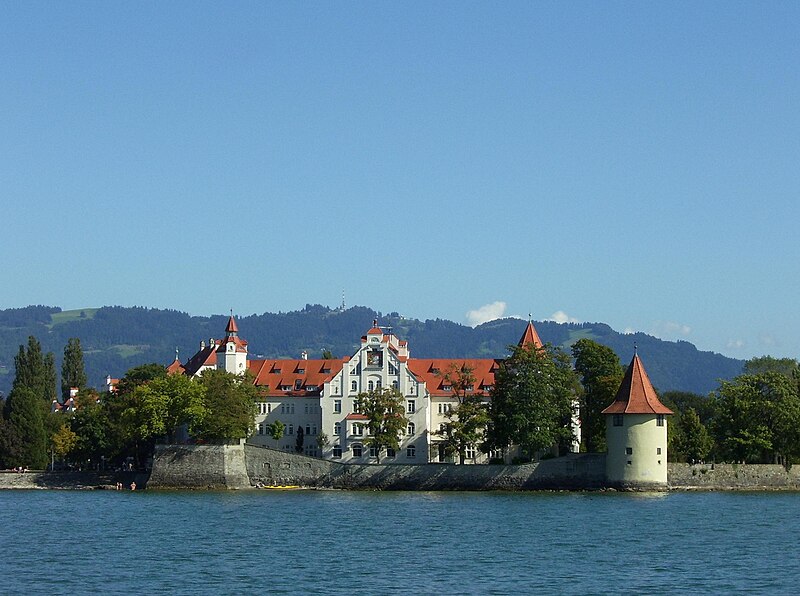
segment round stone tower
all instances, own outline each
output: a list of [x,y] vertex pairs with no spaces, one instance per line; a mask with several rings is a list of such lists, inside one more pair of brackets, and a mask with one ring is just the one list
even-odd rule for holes
[[660,402],[638,355],[635,354],[626,372],[614,402],[602,412],[606,417],[607,439],[606,479],[609,486],[623,488],[646,489],[662,489],[667,487],[667,416],[674,413]]

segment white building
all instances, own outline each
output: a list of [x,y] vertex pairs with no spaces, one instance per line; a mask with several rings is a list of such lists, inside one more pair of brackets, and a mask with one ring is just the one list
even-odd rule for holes
[[[169,372],[199,375],[207,368],[219,368],[238,374],[246,370],[253,374],[255,385],[268,388],[267,395],[259,405],[255,432],[248,442],[291,451],[295,449],[298,429],[303,429],[303,453],[351,463],[373,463],[378,460],[366,444],[365,417],[356,411],[355,400],[360,393],[376,389],[394,387],[404,396],[405,412],[408,421],[398,452],[381,453],[381,463],[419,463],[453,461],[446,457],[438,431],[447,420],[447,412],[457,404],[457,399],[445,376],[448,371],[467,368],[476,379],[469,391],[488,396],[494,385],[494,376],[502,361],[494,359],[412,359],[406,342],[380,328],[376,320],[361,341],[359,349],[351,356],[339,359],[308,360],[305,353],[301,359],[247,360],[247,342],[238,337],[238,327],[232,315],[227,323],[225,339],[201,343],[199,351],[184,365],[177,358],[168,368]],[[529,322],[519,344],[543,346],[533,325]],[[286,427],[284,436],[276,442],[269,434],[266,426],[279,419]],[[467,452],[467,463],[482,463],[489,459],[475,447]],[[319,442],[321,433],[325,434],[327,441]]]

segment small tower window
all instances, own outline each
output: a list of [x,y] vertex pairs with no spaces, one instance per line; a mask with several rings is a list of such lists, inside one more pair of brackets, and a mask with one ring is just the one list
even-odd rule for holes
[[662,427],[664,426],[665,422],[665,416],[662,414],[658,414],[657,417],[657,426]]
[[626,447],[626,455],[632,455],[633,450],[630,447]]
[[623,426],[623,415],[621,414],[613,414],[613,426]]

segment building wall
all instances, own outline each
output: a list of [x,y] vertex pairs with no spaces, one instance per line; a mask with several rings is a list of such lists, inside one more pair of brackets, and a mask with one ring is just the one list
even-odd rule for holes
[[663,426],[657,426],[657,415],[637,414],[622,414],[623,426],[613,426],[614,415],[606,415],[607,441],[608,449],[606,474],[609,483],[613,485],[667,485],[667,421],[665,417]]

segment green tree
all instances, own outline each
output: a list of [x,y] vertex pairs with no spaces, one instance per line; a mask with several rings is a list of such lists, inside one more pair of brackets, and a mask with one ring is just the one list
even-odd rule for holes
[[779,372],[767,372],[754,375],[742,375],[731,381],[723,381],[714,396],[715,404],[715,415],[712,426],[713,432],[723,458],[736,461],[754,462],[771,462],[781,458],[789,466],[800,454],[800,398],[796,381]]
[[44,399],[46,395],[45,388],[45,381],[46,375],[44,357],[41,350],[41,346],[37,339],[33,336],[29,336],[27,348],[20,344],[18,353],[15,357],[15,365],[16,373],[12,388],[25,387],[31,389],[38,396]]
[[442,376],[444,384],[451,387],[452,395],[456,402],[455,407],[447,410],[445,416],[448,420],[443,429],[434,433],[443,438],[445,453],[449,455],[457,454],[461,465],[465,463],[467,449],[476,447],[484,439],[487,425],[489,421],[488,404],[480,391],[474,391],[476,380],[471,367],[452,365]]
[[167,376],[166,368],[162,365],[155,363],[150,363],[137,366],[128,370],[117,386],[117,394],[124,395],[130,393],[137,387],[153,380],[163,378]]
[[583,389],[580,417],[582,438],[587,452],[606,452],[606,420],[600,412],[613,402],[623,377],[624,371],[617,355],[613,350],[592,340],[583,338],[574,343],[572,347],[572,354],[575,361],[575,368],[579,375]]
[[54,453],[61,459],[65,458],[77,445],[78,437],[76,433],[72,431],[68,425],[62,424],[58,430],[51,436],[51,447]]
[[745,362],[743,369],[743,374],[748,375],[755,375],[770,372],[774,372],[782,374],[788,377],[795,375],[800,371],[800,365],[797,360],[789,358],[776,358],[769,356],[764,356],[760,357],[755,357]]
[[276,442],[276,449],[278,445],[278,441],[284,436],[285,428],[285,424],[279,420],[275,420],[267,426],[267,430],[270,435]]
[[298,425],[296,435],[295,448],[296,453],[302,453],[304,444],[304,431],[302,425]]
[[580,386],[568,355],[558,348],[548,347],[538,348],[531,344],[509,346],[513,354],[501,364],[495,376],[486,449],[506,448],[512,444],[518,445],[526,457],[533,457],[542,450],[567,443],[572,439],[571,421],[573,400],[579,391]]
[[69,397],[70,389],[74,387],[80,390],[85,388],[87,383],[80,338],[70,338],[64,350],[64,358],[62,362],[61,377],[61,389],[62,401],[66,401]]
[[366,425],[368,430],[367,445],[374,449],[379,463],[383,449],[388,448],[399,450],[400,446],[400,436],[405,430],[408,422],[405,416],[404,397],[396,388],[383,388],[360,393],[355,400],[356,410],[366,417]]
[[194,436],[204,440],[218,440],[227,441],[244,439],[250,436],[254,428],[258,400],[264,389],[256,388],[250,375],[236,375],[222,370],[210,369],[203,372],[200,382],[205,388],[204,399],[205,416],[194,427]]
[[22,461],[21,446],[21,440],[14,426],[6,419],[0,416],[0,469],[12,468],[20,464],[16,463]]
[[322,354],[322,359],[331,360],[329,359],[334,359],[334,357],[331,351],[332,350],[325,348],[327,349],[323,349]]
[[664,404],[675,412],[676,415],[686,413],[689,409],[693,409],[697,414],[702,424],[707,425],[714,415],[714,402],[709,397],[694,393],[679,391],[670,391],[658,396]]
[[114,457],[119,448],[119,444],[113,440],[114,436],[111,431],[107,408],[93,400],[88,398],[79,399],[79,405],[70,422],[70,429],[75,433],[77,440],[72,452],[74,461],[81,462],[98,463],[105,457],[110,459]]
[[36,393],[33,389],[23,386],[16,386],[10,393],[7,404],[9,412],[8,420],[14,431],[19,441],[19,449],[16,454],[16,461],[12,461],[12,465],[19,466],[25,466],[37,469],[44,469],[47,465],[47,436],[43,420],[44,416],[41,395]]
[[130,403],[124,414],[123,418],[133,436],[141,440],[146,440],[152,438],[165,437],[170,444],[174,441],[176,432],[180,426],[186,425],[190,434],[194,434],[206,415],[205,398],[206,387],[190,378],[183,375],[167,375],[136,386],[130,397]]
[[324,451],[324,450],[330,443],[328,435],[325,432],[321,431],[317,436],[316,442],[318,447],[319,447],[320,451]]
[[698,414],[692,407],[676,416],[675,422],[671,426],[676,428],[669,446],[670,461],[679,461],[692,463],[705,460],[713,448],[713,440],[706,428],[702,423]]

